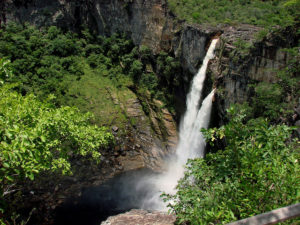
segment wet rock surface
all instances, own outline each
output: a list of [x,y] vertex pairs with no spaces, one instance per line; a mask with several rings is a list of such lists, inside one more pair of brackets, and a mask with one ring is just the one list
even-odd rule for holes
[[166,213],[155,211],[151,212],[143,210],[131,210],[129,212],[115,216],[110,217],[105,221],[100,224],[103,225],[125,225],[123,224],[130,225],[138,225],[136,224],[143,225],[172,225],[174,224],[176,219],[175,215],[169,215]]

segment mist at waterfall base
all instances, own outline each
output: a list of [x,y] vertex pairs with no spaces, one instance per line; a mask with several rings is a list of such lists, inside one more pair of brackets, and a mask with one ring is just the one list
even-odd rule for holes
[[156,193],[152,186],[147,182],[138,183],[145,177],[151,177],[156,175],[154,172],[148,169],[141,169],[139,170],[131,171],[123,173],[112,178],[100,186],[91,187],[83,189],[80,197],[75,198],[71,198],[66,201],[60,206],[55,209],[55,216],[53,224],[60,225],[100,225],[101,221],[107,220],[107,217],[126,212],[132,209],[139,209],[143,205],[144,197],[152,195]]
[[214,57],[214,50],[218,40],[214,39],[211,44],[203,61],[201,68],[194,78],[188,95],[186,105],[187,109],[180,124],[179,137],[179,142],[176,150],[176,154],[167,160],[165,172],[158,174],[146,169],[127,172],[114,177],[99,187],[88,188],[82,191],[82,196],[77,199],[70,199],[56,210],[55,224],[60,225],[64,224],[81,225],[85,224],[90,225],[98,225],[108,217],[134,209],[158,210],[163,211],[167,211],[167,204],[159,196],[164,192],[171,195],[176,193],[175,188],[179,179],[183,177],[184,173],[184,166],[188,159],[192,159],[198,157],[204,157],[205,141],[200,130],[202,128],[207,128],[209,124],[212,104],[212,99],[214,95],[214,89],[201,103],[203,86],[206,76],[206,72],[209,60]]

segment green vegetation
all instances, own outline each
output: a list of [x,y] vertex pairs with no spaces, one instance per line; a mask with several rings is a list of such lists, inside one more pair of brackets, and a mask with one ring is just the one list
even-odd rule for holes
[[[19,182],[27,178],[33,180],[36,175],[44,171],[60,171],[62,174],[71,173],[71,171],[69,159],[73,156],[79,155],[99,161],[100,157],[100,148],[107,148],[113,141],[113,136],[103,126],[102,128],[90,125],[91,113],[82,114],[76,108],[66,107],[57,108],[50,101],[54,99],[54,95],[49,95],[47,100],[40,101],[32,94],[27,94],[25,97],[11,89],[17,85],[1,84],[0,89],[0,173],[0,193],[1,197],[0,206],[0,213],[4,212],[6,207],[5,198],[12,193],[21,189]],[[9,78],[11,74],[8,69],[9,62],[1,59],[0,69],[1,77]],[[5,223],[0,217],[0,224]]]
[[[47,169],[56,170],[60,170],[65,173],[70,171],[70,165],[67,161],[68,157],[68,152],[72,151],[74,154],[89,155],[98,160],[100,155],[98,151],[99,147],[107,147],[112,141],[112,135],[104,128],[88,125],[92,114],[82,114],[75,108],[65,107],[55,108],[51,103],[38,101],[35,96],[31,94],[24,96],[10,90],[10,86],[6,86],[1,87],[0,97],[1,110],[0,108],[1,141],[0,145],[1,150],[0,154],[2,167],[0,174],[1,184],[5,186],[10,182],[12,182],[21,177],[26,177],[33,179],[35,174]],[[4,189],[1,185],[1,195]]]
[[257,0],[221,0],[217,1],[213,0],[168,0],[170,7],[176,15],[183,19],[185,19],[189,22],[214,25],[227,23],[230,24],[234,24],[243,23],[256,25],[267,28],[275,26],[279,26],[283,27],[291,25],[299,20],[300,0],[293,0],[289,1],[283,0],[271,0],[267,1]]
[[[157,56],[153,56],[149,48],[145,46],[135,47],[131,41],[127,40],[125,36],[116,34],[107,38],[93,35],[84,29],[79,35],[70,32],[64,33],[56,27],[43,28],[39,30],[32,26],[14,24],[10,24],[0,31],[0,57],[6,57],[12,61],[12,66],[15,76],[8,81],[13,82],[19,82],[18,91],[23,94],[29,93],[33,93],[41,99],[47,98],[50,93],[56,96],[55,105],[73,105],[83,109],[82,105],[86,98],[90,98],[92,93],[101,90],[98,99],[109,99],[109,94],[103,90],[105,89],[119,92],[118,96],[126,96],[131,95],[129,89],[135,90],[139,89],[149,90],[152,98],[161,99],[167,107],[171,108],[174,101],[174,89],[179,85],[178,80],[180,77],[180,69],[179,62],[174,58],[163,53]],[[95,109],[96,105],[92,103],[85,108],[86,111],[91,111],[97,113]],[[87,80],[93,80],[94,84],[84,85],[85,88],[77,88],[85,82],[80,79]],[[157,67],[156,71],[152,69]],[[102,120],[106,120],[104,116]]]
[[[102,76],[97,73],[101,69],[95,70],[91,69],[87,66],[85,70],[85,75],[83,75],[79,81],[74,81],[69,84],[68,90],[65,95],[64,104],[77,107],[83,112],[92,112],[94,116],[92,120],[93,123],[102,125],[109,126],[113,124],[117,124],[121,131],[119,132],[125,132],[125,127],[128,122],[124,108],[128,99],[132,98],[132,99],[136,98],[135,94],[129,89],[125,87],[121,88],[117,88],[112,80],[107,76]],[[124,84],[129,84],[130,81],[124,81],[123,85]]]
[[[253,96],[248,105],[233,105],[227,112],[229,122],[222,127],[203,130],[204,135],[216,153],[208,153],[204,159],[190,160],[187,165],[187,170],[183,179],[181,179],[177,187],[177,195],[163,195],[166,201],[171,201],[169,208],[177,214],[177,224],[225,224],[229,222],[249,217],[299,202],[300,198],[299,168],[300,152],[300,141],[293,132],[295,128],[287,126],[295,123],[294,107],[299,106],[300,93],[299,86],[300,56],[299,47],[282,50],[289,53],[287,67],[280,70],[274,75],[272,83],[258,82],[250,86],[253,90]],[[239,48],[246,51],[245,43],[237,41]],[[283,224],[293,224],[291,220]],[[224,149],[219,147],[225,145]],[[297,225],[299,220],[295,219]]]
[[219,128],[215,128],[204,131],[205,136],[212,144],[217,140],[225,140],[227,144],[225,150],[220,150],[216,153],[210,153],[206,155],[205,159],[196,159],[188,162],[186,175],[179,183],[177,188],[178,192],[173,196],[165,196],[165,199],[174,201],[170,205],[171,209],[177,214],[179,224],[187,222],[190,224],[222,224],[248,217],[298,202],[300,189],[299,184],[299,170],[300,150],[297,146],[296,140],[290,140],[290,136],[292,129],[285,125],[270,125],[264,118],[250,119],[247,115],[251,108],[243,106],[244,107],[231,107],[228,111],[230,118],[230,122],[226,125]]
[[[8,222],[15,219],[14,204],[4,200],[13,196],[21,195],[23,182],[29,179],[36,179],[41,172],[53,173],[58,172],[64,174],[72,172],[70,160],[77,156],[81,159],[90,159],[99,160],[101,149],[110,147],[113,142],[113,137],[104,126],[118,125],[120,135],[125,134],[127,125],[135,126],[137,122],[134,118],[128,119],[126,109],[129,100],[136,99],[138,94],[142,98],[146,96],[149,101],[155,98],[162,100],[165,106],[172,106],[174,99],[174,91],[180,77],[180,67],[177,60],[165,53],[153,56],[150,49],[145,46],[135,47],[132,42],[123,35],[116,34],[106,38],[91,34],[88,30],[83,30],[78,34],[70,32],[63,32],[58,28],[53,26],[38,29],[33,26],[10,23],[0,30],[0,165],[0,195],[4,196],[0,203],[0,222]],[[6,214],[1,221],[2,213]]]
[[3,85],[5,80],[10,77],[12,76],[11,70],[10,67],[10,61],[2,58],[0,58],[0,85]]

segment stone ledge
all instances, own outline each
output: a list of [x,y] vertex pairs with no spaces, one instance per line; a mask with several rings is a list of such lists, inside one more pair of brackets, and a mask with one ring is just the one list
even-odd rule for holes
[[152,211],[152,212],[144,210],[138,210],[134,209],[130,211],[125,213],[110,217],[105,221],[100,224],[103,225],[125,225],[123,224],[130,225],[172,225],[174,224],[176,220],[176,216],[174,215],[170,215],[164,212],[156,211]]

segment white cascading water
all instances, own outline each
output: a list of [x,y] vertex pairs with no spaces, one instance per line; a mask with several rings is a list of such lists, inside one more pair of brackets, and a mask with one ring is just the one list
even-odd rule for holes
[[[177,147],[176,153],[180,161],[185,164],[188,158],[192,158],[204,156],[203,155],[204,146],[199,150],[200,145],[191,145],[194,139],[203,139],[201,136],[200,128],[207,128],[209,120],[206,124],[203,124],[205,122],[203,117],[208,113],[204,112],[204,114],[199,113],[199,102],[201,99],[201,97],[204,81],[206,77],[206,72],[209,60],[214,57],[214,50],[218,39],[214,39],[211,44],[203,61],[203,63],[199,71],[194,78],[192,82],[191,90],[188,94],[186,104],[187,102],[187,109],[182,121],[180,125],[179,140],[179,144]],[[203,100],[202,106],[206,107]],[[196,126],[200,129],[195,130]],[[202,124],[206,126],[202,126]],[[207,109],[210,110],[210,108]]]
[[179,179],[183,177],[184,173],[184,166],[187,162],[188,159],[192,159],[198,157],[203,157],[206,143],[204,138],[200,130],[202,128],[207,128],[209,124],[212,105],[212,99],[214,95],[214,90],[204,99],[200,108],[199,104],[201,97],[204,81],[206,76],[206,72],[209,60],[214,57],[214,50],[218,39],[214,39],[211,44],[203,61],[203,63],[199,71],[194,77],[190,91],[187,96],[187,109],[180,126],[179,135],[179,143],[176,150],[176,156],[170,161],[166,172],[158,176],[152,177],[141,183],[141,187],[146,184],[152,185],[154,184],[157,191],[158,192],[145,197],[146,199],[142,208],[158,210],[166,210],[166,204],[161,200],[160,195],[163,192],[170,194],[175,194],[175,188]]

